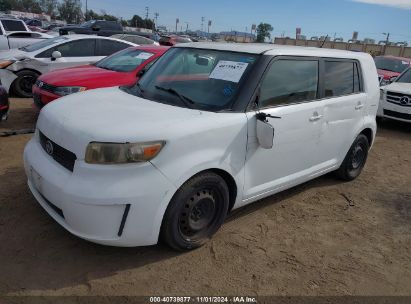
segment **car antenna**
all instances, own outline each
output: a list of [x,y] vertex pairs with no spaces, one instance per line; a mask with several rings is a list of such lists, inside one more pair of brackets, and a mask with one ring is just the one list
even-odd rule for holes
[[327,34],[323,41],[321,46],[320,47],[320,48],[324,48],[323,47],[328,37],[328,34]]

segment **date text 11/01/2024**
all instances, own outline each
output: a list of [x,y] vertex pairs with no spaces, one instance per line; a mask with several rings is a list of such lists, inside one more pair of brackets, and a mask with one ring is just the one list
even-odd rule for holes
[[227,297],[223,296],[195,296],[197,297],[183,296],[180,297],[176,296],[169,296],[155,297],[156,296],[148,298],[150,303],[257,303],[256,297],[240,296]]

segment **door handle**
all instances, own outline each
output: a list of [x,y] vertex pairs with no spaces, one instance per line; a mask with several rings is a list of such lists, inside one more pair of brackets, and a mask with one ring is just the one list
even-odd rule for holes
[[312,122],[314,122],[320,120],[323,116],[324,115],[320,115],[316,112],[315,112],[312,117],[310,117],[309,121]]
[[363,108],[365,106],[360,102],[359,101],[355,108],[355,110],[359,110]]

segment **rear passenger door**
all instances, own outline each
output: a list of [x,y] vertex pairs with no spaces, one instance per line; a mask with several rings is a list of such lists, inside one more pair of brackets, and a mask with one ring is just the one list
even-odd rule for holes
[[[297,57],[279,57],[274,60],[266,72],[260,85],[258,103],[260,111],[251,111],[247,113],[248,123],[248,138],[245,171],[244,200],[252,199],[273,193],[283,188],[297,184],[305,180],[310,176],[321,170],[321,164],[324,158],[321,151],[320,140],[320,134],[323,118],[323,104],[319,94],[319,60],[315,58]],[[270,149],[265,149],[260,146],[256,137],[256,112],[261,112],[280,117],[279,119],[267,117],[268,123],[274,127],[274,146]]]
[[96,52],[96,56],[99,56],[100,58],[99,60],[105,57],[113,54],[117,52],[126,48],[131,47],[131,45],[121,42],[113,40],[105,39],[97,39]]
[[339,164],[343,159],[357,135],[358,130],[362,130],[366,98],[363,88],[360,63],[354,60],[342,59],[324,59],[321,63],[321,68],[324,76],[322,93],[324,104],[324,121],[321,132],[322,143],[321,144],[326,160],[331,166]]
[[[36,58],[46,64],[48,71],[82,65],[90,64],[95,62],[99,59],[95,55],[96,39],[92,39],[86,38],[87,39],[82,39],[70,41],[51,48],[37,55]],[[55,60],[51,58],[53,51],[59,51],[62,55],[62,57]]]

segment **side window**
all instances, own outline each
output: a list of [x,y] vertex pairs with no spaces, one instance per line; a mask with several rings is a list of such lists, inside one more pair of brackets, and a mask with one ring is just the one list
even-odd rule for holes
[[324,83],[325,89],[325,97],[333,97],[351,94],[356,93],[360,91],[360,81],[357,64],[351,61],[325,61],[325,73],[324,77],[325,79]]
[[77,40],[62,44],[49,49],[38,55],[35,57],[43,58],[47,58],[51,57],[52,53],[55,51],[59,51],[62,55],[62,57],[86,57],[95,56],[95,45],[96,39],[80,39],[82,40]]
[[109,40],[102,39],[98,39],[97,42],[97,56],[108,56],[114,53],[129,47],[131,46],[129,45],[121,42]]
[[19,20],[3,20],[1,21],[6,32],[7,31],[26,31],[26,28],[23,21]]
[[267,107],[313,100],[317,98],[318,80],[318,60],[290,60],[280,59],[271,65],[261,85],[259,103],[261,107]]

